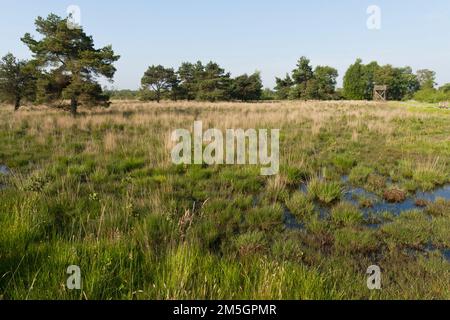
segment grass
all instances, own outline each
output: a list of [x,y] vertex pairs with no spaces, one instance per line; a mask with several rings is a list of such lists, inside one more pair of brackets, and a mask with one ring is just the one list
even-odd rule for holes
[[359,165],[351,170],[349,177],[349,181],[354,184],[357,185],[364,185],[367,181],[369,177],[373,172],[373,168],[371,168]]
[[383,226],[382,231],[387,238],[388,244],[397,246],[410,247],[422,247],[428,243],[431,232],[431,227],[429,219],[425,215],[418,211],[413,211],[404,213],[401,215],[393,222]]
[[315,206],[308,196],[300,192],[295,192],[286,203],[287,208],[298,218],[300,219],[304,219],[309,217],[314,214],[315,208]]
[[331,218],[334,223],[339,226],[352,226],[360,224],[363,220],[363,214],[356,207],[351,204],[343,202],[337,205],[332,209],[331,214]]
[[335,240],[334,244],[335,250],[341,254],[369,254],[372,252],[377,252],[379,248],[381,242],[377,239],[376,234],[373,230],[364,230],[351,227],[346,227],[341,229],[337,229],[334,234]]
[[450,217],[450,201],[446,200],[442,198],[438,198],[435,202],[428,205],[427,209],[427,213],[435,217],[442,216]]
[[[448,284],[450,262],[444,259],[440,250],[450,249],[448,238],[450,215],[448,199],[439,199],[424,209],[396,215],[388,212],[367,217],[357,208],[344,201],[342,177],[348,175],[351,183],[381,195],[394,185],[406,191],[428,190],[450,182],[450,142],[450,112],[418,104],[357,102],[288,102],[251,104],[178,102],[148,103],[121,101],[106,109],[82,110],[77,120],[59,111],[41,107],[27,107],[14,114],[9,106],[0,106],[0,164],[10,168],[12,174],[0,176],[0,299],[355,299],[450,299]],[[177,128],[191,128],[195,118],[203,120],[205,128],[281,128],[280,176],[263,177],[256,166],[174,166],[170,159],[170,133]],[[365,270],[375,263],[383,269],[383,291],[374,292],[367,290]],[[84,284],[81,291],[70,291],[66,287],[68,265],[80,265]],[[291,230],[284,223],[284,207],[288,208],[303,227]],[[378,228],[368,226],[369,221],[377,221]],[[306,181],[308,190],[299,190]]]
[[320,201],[325,204],[330,204],[341,199],[343,192],[343,188],[339,182],[331,181],[327,181],[321,180],[317,178],[313,178],[309,183],[308,188],[308,194],[311,199]]
[[439,158],[427,162],[421,163],[414,169],[412,177],[413,179],[421,189],[427,191],[432,190],[435,186],[442,185],[448,181],[448,172],[446,172],[445,166],[441,164]]

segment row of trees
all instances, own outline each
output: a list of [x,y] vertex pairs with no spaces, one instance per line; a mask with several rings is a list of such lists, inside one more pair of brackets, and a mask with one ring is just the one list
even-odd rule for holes
[[268,99],[289,100],[336,100],[340,99],[359,100],[373,100],[374,85],[388,85],[388,100],[397,100],[416,99],[420,101],[434,102],[448,100],[447,90],[450,84],[439,90],[435,89],[435,72],[425,69],[413,73],[411,66],[399,68],[391,65],[379,65],[376,61],[365,65],[360,58],[348,68],[344,77],[343,89],[336,89],[338,72],[335,68],[328,66],[316,66],[314,69],[307,57],[301,57],[292,73],[287,75],[283,78],[276,78],[275,92],[268,89],[263,90],[260,76],[258,72],[251,75],[246,74],[232,79],[230,73],[226,73],[217,63],[211,62],[205,65],[200,62],[194,63],[183,63],[177,71],[159,65],[149,67],[142,79],[142,88],[139,95],[141,99],[159,101],[163,99],[180,100],[198,100],[215,101],[238,100],[244,101]]
[[216,63],[210,62],[205,65],[201,62],[193,63],[183,63],[176,72],[173,68],[166,68],[160,65],[156,66],[150,66],[144,75],[141,81],[142,86],[140,98],[144,100],[155,100],[159,102],[161,99],[182,100],[219,101],[236,100],[245,101],[275,99],[282,100],[286,99],[323,100],[336,99],[340,97],[336,92],[336,80],[338,76],[338,70],[328,66],[317,66],[314,70],[311,66],[310,61],[305,57],[301,57],[296,68],[291,75],[287,74],[284,79],[276,78],[276,84],[275,91],[264,89],[264,91],[259,71],[251,75],[245,74],[234,78]]
[[36,103],[45,103],[49,104],[66,100],[70,101],[70,111],[74,116],[77,112],[77,108],[80,103],[88,105],[108,105],[110,99],[103,91],[98,82],[100,76],[112,81],[116,70],[113,64],[121,57],[115,55],[111,46],[95,49],[93,38],[85,34],[82,28],[71,28],[67,22],[68,18],[63,19],[51,13],[47,18],[38,17],[35,23],[37,33],[41,34],[41,39],[37,40],[28,33],[20,40],[30,49],[33,58],[29,61],[19,60],[9,53],[0,61],[0,95],[3,100],[14,103],[16,111],[20,106],[23,99]]
[[216,63],[210,62],[205,65],[199,61],[196,63],[183,63],[176,72],[173,68],[166,68],[160,65],[154,65],[149,67],[145,73],[141,81],[142,86],[141,97],[145,100],[155,100],[159,102],[161,99],[184,100],[216,101],[239,100],[243,101],[260,100],[263,92],[263,86],[259,72],[249,75],[245,74],[234,78]]
[[336,89],[336,80],[338,76],[337,70],[328,66],[317,66],[314,70],[309,61],[306,57],[301,57],[291,75],[287,74],[285,78],[276,78],[275,97],[281,100],[288,99],[295,100],[299,99],[306,100],[328,100],[337,99],[360,100],[373,100],[374,88],[376,84],[388,86],[388,100],[404,100],[414,98],[420,100],[424,96],[434,95],[435,100],[448,100],[448,96],[442,94],[444,88],[448,88],[450,83],[439,90],[435,90],[435,72],[426,69],[420,70],[414,75],[411,67],[396,68],[391,65],[386,65],[382,66],[375,62],[364,65],[361,59],[357,59],[355,63],[350,66],[346,72],[344,78],[343,89]]
[[[215,62],[204,63],[184,63],[176,70],[158,65],[149,66],[141,80],[141,89],[138,95],[141,99],[158,101],[162,99],[181,100],[224,101],[234,100],[247,101],[266,99],[281,99],[324,100],[337,99],[368,100],[372,99],[374,86],[380,84],[388,86],[388,99],[393,100],[416,99],[422,101],[436,102],[450,99],[450,83],[439,89],[435,88],[435,72],[428,70],[419,70],[415,75],[410,67],[397,68],[390,65],[381,66],[376,61],[365,65],[360,58],[349,67],[344,77],[344,85],[342,90],[336,89],[338,70],[329,66],[317,66],[313,68],[306,57],[301,57],[292,73],[283,78],[276,78],[275,91],[263,88],[259,71],[250,75],[244,74],[234,78]],[[34,103],[55,104],[55,102],[70,101],[70,110],[75,116],[79,104],[90,105],[109,105],[110,92],[105,92],[97,81],[101,76],[112,81],[116,69],[113,64],[121,57],[115,54],[110,45],[96,50],[92,36],[85,35],[83,28],[73,28],[67,23],[68,18],[63,19],[51,13],[47,18],[38,17],[35,22],[37,33],[41,36],[38,41],[27,32],[21,40],[32,52],[32,60],[19,60],[9,53],[0,60],[0,100],[12,102],[17,110],[24,99]],[[135,91],[123,91],[118,95],[128,97],[135,95]]]

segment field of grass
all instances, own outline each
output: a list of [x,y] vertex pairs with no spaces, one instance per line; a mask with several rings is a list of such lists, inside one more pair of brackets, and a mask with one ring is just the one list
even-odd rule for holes
[[[110,109],[86,110],[76,119],[60,111],[34,107],[13,113],[10,106],[0,106],[0,164],[9,167],[10,174],[0,174],[0,299],[450,299],[450,199],[443,198],[400,214],[362,210],[371,206],[370,199],[357,199],[357,205],[345,198],[349,188],[361,188],[381,197],[397,191],[411,198],[418,191],[431,191],[450,183],[450,111],[409,103],[335,102],[285,102],[252,104],[175,102],[159,103],[114,102]],[[281,129],[280,154],[281,169],[279,176],[263,177],[258,166],[176,166],[170,163],[171,131],[180,128],[191,129],[194,120],[202,120],[205,128],[254,128]],[[68,265],[81,266],[83,285],[81,292],[66,289]],[[382,268],[382,291],[368,291],[366,270],[373,264]]]

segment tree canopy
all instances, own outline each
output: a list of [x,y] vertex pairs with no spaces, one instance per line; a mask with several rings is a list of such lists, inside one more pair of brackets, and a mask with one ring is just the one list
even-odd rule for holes
[[144,91],[149,90],[153,93],[154,97],[153,98],[158,102],[160,102],[162,95],[174,89],[178,84],[178,79],[173,69],[164,67],[161,65],[156,66],[150,66],[144,75],[141,81],[142,87]]
[[14,109],[19,110],[23,98],[27,98],[30,100],[34,100],[35,90],[35,77],[36,75],[34,66],[31,62],[23,60],[18,60],[13,54],[9,53],[0,60],[0,94],[3,99],[14,104]]
[[436,73],[433,71],[426,69],[422,69],[417,71],[417,76],[420,86],[421,89],[431,89],[435,87],[436,83],[435,84],[436,77]]
[[33,54],[33,58],[43,74],[43,79],[39,83],[38,89],[40,96],[51,97],[59,96],[71,100],[71,111],[75,116],[80,99],[90,103],[104,103],[109,99],[102,94],[102,90],[97,81],[97,77],[104,77],[111,81],[117,69],[113,65],[121,56],[115,55],[111,46],[95,49],[93,38],[85,33],[82,28],[70,28],[67,22],[68,18],[64,19],[54,14],[50,14],[47,18],[38,17],[35,22],[37,32],[43,37],[38,41],[28,33],[21,39]]
[[412,98],[415,92],[419,89],[420,85],[417,77],[410,67],[406,67],[398,68],[391,65],[380,66],[376,61],[372,62],[366,65],[363,64],[361,59],[357,59],[356,62],[349,67],[344,77],[344,87],[343,94],[346,99],[355,100],[369,100],[373,99],[374,85],[387,85],[388,89],[387,98],[390,100],[400,100]]
[[310,64],[310,60],[305,57],[301,57],[298,61],[297,66],[292,72],[292,76],[288,74],[284,79],[276,78],[276,94],[279,99],[300,99],[304,100],[319,99],[334,99],[336,94],[336,86],[338,74],[337,70],[328,66],[318,66],[314,69]]
[[250,76],[246,74],[237,77],[232,81],[231,95],[233,99],[238,100],[245,101],[260,100],[262,95],[262,91],[263,87],[261,77],[259,72],[256,72]]
[[288,99],[290,91],[294,83],[289,74],[286,74],[285,78],[276,78],[276,82],[275,91],[276,97],[281,100]]
[[367,98],[367,89],[369,85],[367,78],[367,74],[364,66],[361,59],[357,59],[356,62],[349,67],[344,77],[344,83],[343,91],[344,95],[347,99],[354,100],[362,100]]
[[142,87],[141,98],[144,100],[155,100],[159,101],[164,98],[174,100],[182,99],[186,100],[213,101],[222,101],[235,100],[248,101],[261,99],[262,91],[262,81],[258,71],[251,75],[245,74],[232,78],[230,73],[225,71],[220,65],[212,61],[204,65],[201,61],[194,63],[185,62],[180,66],[176,72],[171,68],[166,68],[162,66],[151,66],[145,73],[141,81]]

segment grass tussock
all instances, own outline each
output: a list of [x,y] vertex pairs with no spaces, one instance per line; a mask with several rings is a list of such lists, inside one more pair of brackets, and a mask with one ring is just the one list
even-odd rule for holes
[[320,201],[325,204],[330,204],[341,199],[344,190],[342,186],[339,182],[331,181],[327,181],[315,178],[309,182],[308,189],[308,194],[311,199]]

